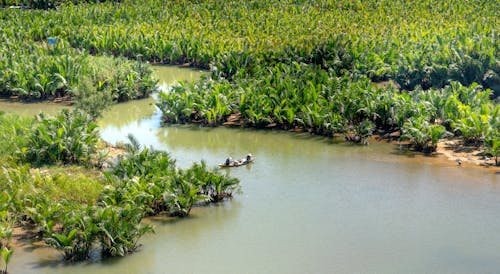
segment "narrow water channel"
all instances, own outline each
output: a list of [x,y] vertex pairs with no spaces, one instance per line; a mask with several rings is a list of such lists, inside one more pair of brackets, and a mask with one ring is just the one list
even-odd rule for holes
[[[167,150],[177,159],[180,166],[187,166],[196,161],[204,160],[213,167],[229,155],[238,158],[250,152],[256,156],[256,162],[250,165],[223,171],[242,180],[243,192],[230,201],[208,208],[195,208],[191,217],[172,222],[158,218],[149,220],[154,224],[156,233],[143,237],[140,251],[124,258],[69,265],[61,263],[60,254],[48,248],[34,248],[28,245],[15,251],[10,267],[11,273],[300,273],[495,273],[500,269],[500,176],[487,168],[458,168],[454,162],[415,155],[411,156],[403,154],[393,145],[379,143],[368,146],[354,146],[332,143],[328,139],[281,132],[218,128],[213,129],[179,126],[161,128],[152,99],[114,107],[101,122],[102,138],[111,143],[126,141],[127,134],[132,133],[145,145]],[[168,74],[176,74],[175,69],[169,68]]]

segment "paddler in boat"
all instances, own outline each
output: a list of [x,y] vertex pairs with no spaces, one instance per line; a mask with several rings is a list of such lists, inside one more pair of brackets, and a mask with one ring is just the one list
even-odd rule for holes
[[247,154],[246,159],[245,158],[244,163],[248,163],[252,161],[253,160],[252,157],[253,157],[252,154],[248,153],[250,154]]

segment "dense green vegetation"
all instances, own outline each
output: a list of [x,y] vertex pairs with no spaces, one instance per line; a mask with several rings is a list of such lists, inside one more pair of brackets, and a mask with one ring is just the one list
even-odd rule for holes
[[[37,116],[35,120],[0,113],[1,134],[0,158],[5,159],[0,167],[0,187],[2,191],[0,198],[0,248],[5,271],[13,250],[10,244],[13,226],[23,226],[34,234],[36,238],[61,251],[66,260],[86,260],[93,247],[99,246],[105,256],[123,256],[137,249],[139,237],[152,230],[152,226],[143,224],[142,219],[148,215],[165,214],[174,217],[187,217],[192,207],[221,201],[232,196],[233,191],[239,191],[239,181],[210,169],[202,162],[184,170],[176,167],[175,162],[168,153],[148,148],[141,148],[132,136],[125,153],[116,160],[107,171],[91,167],[100,166],[104,156],[97,151],[99,145],[96,125],[87,114],[78,110],[71,112],[64,110],[55,117]],[[77,164],[85,166],[71,166],[58,164]],[[30,163],[41,167],[34,169]]]
[[[71,4],[86,3],[98,3],[107,1],[105,0],[49,0],[2,0],[0,3],[0,7],[18,8],[27,9],[54,9],[66,3],[66,4],[73,3]],[[121,0],[114,0],[111,2],[121,2]]]
[[[131,0],[120,3],[113,2],[72,4],[68,1],[30,1],[31,9],[0,9],[0,95],[25,99],[69,98],[76,101],[78,112],[64,112],[53,118],[40,116],[36,121],[0,114],[0,157],[3,161],[0,183],[5,190],[2,194],[0,235],[2,260],[7,265],[12,253],[9,244],[12,224],[30,224],[49,245],[62,250],[67,260],[85,259],[96,241],[107,256],[122,256],[137,248],[137,240],[152,228],[141,224],[143,216],[162,213],[172,216],[187,216],[193,206],[222,200],[238,190],[238,181],[211,171],[202,163],[180,171],[168,153],[139,147],[133,137],[125,155],[106,173],[72,177],[56,171],[36,171],[29,167],[58,163],[101,167],[103,156],[97,153],[98,140],[94,121],[109,104],[148,96],[156,87],[148,63],[183,64],[210,69],[211,75],[194,84],[182,84],[161,95],[159,104],[165,123],[198,123],[210,126],[220,125],[230,120],[232,124],[251,127],[306,131],[325,136],[343,135],[350,142],[365,142],[373,132],[386,133],[401,131],[402,138],[409,139],[417,150],[433,152],[440,137],[453,136],[461,137],[466,145],[484,146],[487,154],[497,159],[500,154],[500,107],[493,99],[500,96],[499,19],[500,1],[392,1],[386,0],[350,1],[344,0],[292,1],[187,1]],[[80,200],[66,194],[77,189],[85,190],[88,195]],[[2,1],[1,6],[11,5],[14,1]]]
[[130,199],[141,198],[140,203],[146,205],[150,213],[166,212],[174,216],[187,216],[194,204],[202,202],[218,202],[227,197],[232,197],[232,193],[239,190],[239,180],[212,172],[203,161],[185,170],[178,170],[175,166],[175,162],[168,153],[148,148],[141,149],[134,137],[129,136],[131,144],[127,146],[127,153],[113,169],[113,174],[123,181],[118,187],[119,190],[113,192],[103,200],[108,204],[122,203]]
[[[498,3],[470,2],[441,3],[434,1],[421,1],[405,5],[399,2],[369,1],[350,3],[339,1],[312,1],[299,4],[287,2],[260,4],[234,5],[227,9],[212,3],[203,5],[189,5],[188,10],[202,11],[209,4],[224,11],[223,15],[210,13],[212,20],[206,24],[212,26],[213,22],[232,22],[223,26],[232,33],[237,32],[247,39],[254,38],[253,42],[226,54],[213,56],[211,63],[212,78],[193,85],[186,84],[161,95],[159,106],[167,123],[193,122],[208,125],[219,125],[229,120],[234,124],[255,127],[277,127],[285,129],[299,129],[326,136],[343,133],[349,141],[366,142],[366,137],[375,132],[402,131],[402,137],[411,140],[416,150],[433,152],[440,137],[453,135],[462,137],[467,145],[486,146],[488,153],[496,157],[498,153],[493,144],[497,142],[499,129],[498,106],[489,100],[500,95],[498,24],[498,18],[492,10],[498,10]],[[223,33],[220,39],[239,45],[231,34]],[[308,26],[307,30],[295,31],[293,23]],[[378,85],[374,82],[389,80],[389,84]],[[262,45],[276,39],[279,43]]]
[[98,135],[97,126],[90,118],[87,114],[77,111],[70,112],[64,109],[56,118],[44,117],[43,113],[37,116],[37,123],[29,139],[27,146],[22,148],[23,157],[26,161],[37,165],[46,164],[54,164],[59,162],[67,164],[90,163],[91,157],[97,153],[97,143],[99,139]]
[[[61,89],[73,94],[84,91],[80,100],[93,103],[138,98],[147,95],[153,83],[148,78],[147,68],[138,63],[131,71],[97,79],[103,73],[89,73],[89,67],[105,68],[86,54],[121,56],[136,60],[175,64],[188,64],[212,70],[211,76],[197,84],[179,87],[162,96],[160,105],[166,122],[194,122],[210,125],[221,125],[230,117],[239,119],[238,124],[255,127],[273,127],[302,129],[316,134],[329,135],[344,133],[350,141],[363,142],[373,132],[403,129],[403,136],[415,141],[417,149],[433,151],[435,138],[445,133],[440,126],[456,135],[464,136],[467,142],[474,138],[491,149],[497,127],[495,115],[486,119],[493,132],[474,133],[475,137],[468,137],[467,132],[474,121],[458,121],[468,115],[455,115],[453,120],[444,121],[413,109],[408,113],[399,113],[420,102],[399,101],[398,97],[415,99],[412,91],[430,90],[434,93],[456,82],[467,89],[478,90],[473,82],[491,90],[492,98],[500,95],[500,73],[498,29],[499,21],[496,11],[500,9],[498,1],[455,1],[451,3],[439,1],[270,1],[173,1],[165,2],[152,0],[94,4],[63,4],[56,10],[1,10],[0,17],[8,50],[4,52],[4,68],[14,67],[14,56],[27,56],[17,65],[24,66],[13,73],[5,69],[0,81],[4,93],[40,97],[58,94]],[[52,74],[40,73],[33,64],[33,59],[49,59],[46,66]],[[494,112],[494,106],[478,113],[479,108],[471,107],[470,111],[483,116]],[[56,46],[45,45],[49,37],[57,38]],[[394,84],[378,86],[370,83],[387,80]],[[53,63],[65,65],[68,69],[55,69]],[[27,76],[18,76],[20,71],[27,71]],[[410,127],[419,128],[422,132],[412,131]],[[110,88],[111,93],[99,92]]]
[[[423,87],[441,87],[453,79],[467,86],[475,81],[498,92],[500,87],[498,56],[498,18],[496,14],[500,4],[496,1],[457,1],[450,3],[429,0],[416,3],[403,1],[340,1],[247,1],[243,2],[195,1],[127,1],[122,4],[116,3],[69,5],[62,6],[56,11],[26,11],[8,10],[2,11],[2,22],[8,38],[18,41],[44,42],[49,37],[56,37],[75,48],[84,49],[93,53],[104,53],[164,63],[182,63],[187,62],[208,68],[212,65],[219,74],[231,79],[234,75],[250,73],[261,66],[294,61],[320,65],[323,69],[346,70],[367,75],[374,80],[392,78],[407,90],[419,85]],[[23,26],[24,31],[17,31],[16,26]]]
[[16,116],[6,114],[0,111],[0,145],[0,155],[0,162],[7,162],[11,155],[15,154],[17,148],[22,147],[27,145],[29,138],[29,134],[33,120],[28,118],[24,118]]
[[0,253],[2,264],[2,268],[0,269],[0,273],[4,274],[8,273],[8,265],[11,257],[13,253],[13,249],[10,245],[10,241],[12,236],[12,227],[13,225],[11,220],[9,214],[5,212],[1,212],[0,221]]
[[[46,37],[41,40],[23,36],[27,34],[17,28],[24,22],[10,18],[11,13],[24,12],[25,20],[31,20],[27,11],[13,11],[0,9],[0,26],[3,30],[0,34],[0,41],[2,45],[0,52],[0,96],[16,96],[22,99],[40,99],[69,98],[77,100],[81,97],[88,98],[94,92],[107,95],[108,101],[118,101],[118,102],[146,97],[155,90],[156,82],[152,77],[152,72],[147,64],[120,58],[110,58],[105,56],[93,57],[86,52],[71,48],[67,41],[58,38],[55,45],[48,44]],[[98,100],[102,100],[102,96]]]

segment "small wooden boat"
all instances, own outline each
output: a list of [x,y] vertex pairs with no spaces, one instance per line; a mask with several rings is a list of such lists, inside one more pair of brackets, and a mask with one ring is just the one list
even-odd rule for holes
[[254,158],[247,160],[246,158],[242,158],[244,159],[232,161],[229,165],[227,165],[224,163],[218,164],[218,166],[222,168],[229,167],[236,167],[249,164],[253,162],[256,159]]

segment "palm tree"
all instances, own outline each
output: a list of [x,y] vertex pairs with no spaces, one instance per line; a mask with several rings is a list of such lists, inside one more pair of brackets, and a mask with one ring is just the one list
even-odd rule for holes
[[1,254],[3,261],[5,265],[4,269],[0,272],[6,274],[8,273],[8,265],[12,256],[13,252],[13,250],[8,248],[9,247],[3,246],[1,252]]
[[65,211],[64,218],[62,218],[62,228],[60,232],[51,232],[49,236],[45,238],[46,244],[59,250],[63,251],[65,260],[74,261],[86,260],[88,258],[92,245],[97,237],[98,229],[92,217],[93,207],[78,208],[68,207],[61,211]]
[[26,160],[35,164],[54,163],[60,161],[64,163],[89,163],[93,154],[96,152],[96,147],[98,139],[98,134],[97,126],[87,114],[77,111],[70,112],[67,110],[63,110],[54,118],[49,118],[42,114],[37,116],[38,122],[32,136],[30,136],[30,145],[22,150]]
[[0,272],[0,273],[4,274],[8,274],[8,265],[13,254],[13,250],[10,246],[10,241],[12,234],[12,229],[13,221],[10,216],[10,214],[6,211],[0,212],[1,217],[0,230],[0,249],[1,247],[0,255],[1,255],[4,267]]
[[170,192],[165,198],[168,205],[169,205],[170,215],[175,216],[184,217],[188,216],[193,206],[197,203],[206,201],[210,198],[200,192],[200,188],[196,185],[190,181],[190,176],[181,170],[173,176],[170,182],[169,191]]
[[449,134],[444,127],[440,125],[430,124],[426,118],[422,117],[417,117],[415,118],[411,118],[403,125],[402,132],[402,138],[410,140],[417,151],[422,151],[426,153],[431,153],[435,151],[437,146],[439,139]]
[[499,129],[492,131],[485,139],[485,141],[486,153],[494,157],[495,161],[495,165],[499,166],[499,162],[498,158],[500,155],[500,134],[498,130]]
[[105,254],[111,256],[124,256],[137,248],[139,238],[147,232],[152,232],[153,230],[150,225],[142,225],[141,221],[144,216],[144,210],[139,205],[127,204],[120,207],[113,206],[109,206],[102,208],[98,208],[95,213],[95,222],[98,228],[100,241]]
[[204,195],[208,196],[211,202],[217,202],[221,201],[225,198],[232,197],[232,193],[240,190],[240,186],[238,178],[232,178],[226,175],[219,174],[218,170],[209,170],[206,164],[203,160],[200,164],[196,163],[185,172],[187,178],[196,185],[198,186],[200,192]]

